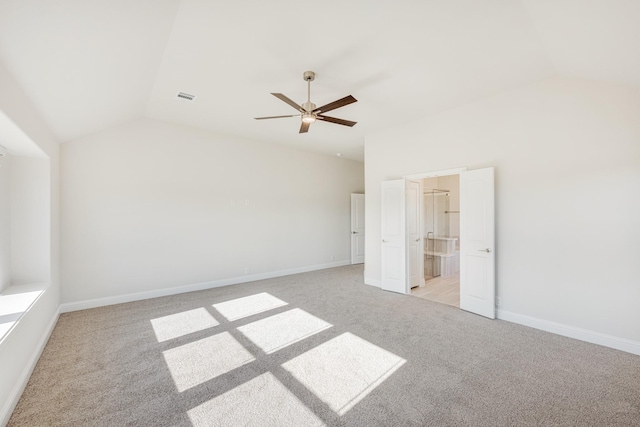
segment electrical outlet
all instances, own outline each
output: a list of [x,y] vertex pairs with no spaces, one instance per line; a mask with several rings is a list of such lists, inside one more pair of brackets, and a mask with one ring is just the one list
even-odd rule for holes
[[334,261],[335,257],[332,255],[330,258],[331,261]]
[[501,298],[497,296],[496,299],[496,306],[500,306],[501,304]]
[[244,274],[249,274],[250,270],[249,267],[244,267]]

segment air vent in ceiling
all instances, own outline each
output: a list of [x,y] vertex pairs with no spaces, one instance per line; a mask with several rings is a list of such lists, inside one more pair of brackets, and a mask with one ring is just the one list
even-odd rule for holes
[[182,92],[177,93],[177,97],[181,100],[192,101],[194,100],[196,96],[194,95]]

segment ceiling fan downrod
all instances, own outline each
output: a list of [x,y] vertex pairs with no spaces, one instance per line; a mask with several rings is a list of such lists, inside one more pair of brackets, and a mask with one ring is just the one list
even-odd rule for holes
[[316,105],[310,101],[310,84],[315,78],[315,73],[312,71],[305,71],[303,74],[303,79],[307,82],[308,88],[308,97],[307,102],[302,105],[307,114],[303,114],[302,120],[308,123],[315,122],[316,118],[315,114],[311,113],[316,109]]

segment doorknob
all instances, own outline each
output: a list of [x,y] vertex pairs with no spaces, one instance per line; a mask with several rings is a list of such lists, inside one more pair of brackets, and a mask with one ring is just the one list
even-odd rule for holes
[[357,234],[357,232],[356,231],[352,231],[352,234]]
[[382,238],[382,243],[386,243],[387,241],[383,239]]
[[486,249],[481,249],[478,251],[483,252],[490,253],[491,251],[491,249],[489,248],[484,248]]
[[419,238],[414,241],[418,242],[420,241],[420,238]]

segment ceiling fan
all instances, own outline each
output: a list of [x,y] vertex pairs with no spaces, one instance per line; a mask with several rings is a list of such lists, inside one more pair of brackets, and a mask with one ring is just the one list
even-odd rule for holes
[[310,101],[310,84],[315,78],[315,73],[312,71],[304,71],[303,78],[308,84],[308,97],[307,102],[299,105],[283,94],[279,93],[270,93],[291,106],[300,112],[299,114],[278,116],[262,117],[254,118],[258,120],[293,117],[301,117],[301,125],[299,133],[305,133],[308,131],[310,124],[318,120],[329,122],[351,127],[355,125],[357,122],[331,117],[323,115],[324,113],[347,105],[358,101],[354,97],[350,95],[317,108],[315,104]]

